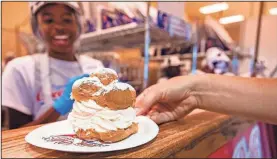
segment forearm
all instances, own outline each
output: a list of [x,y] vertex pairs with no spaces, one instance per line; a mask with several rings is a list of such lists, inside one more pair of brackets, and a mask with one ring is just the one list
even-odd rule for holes
[[198,102],[198,107],[202,109],[233,115],[243,116],[246,117],[261,121],[263,121],[277,124],[277,79],[263,79],[235,77],[223,76],[207,74],[208,75],[199,76],[200,79],[195,86],[195,89],[192,93],[196,98]]
[[36,125],[48,123],[56,121],[59,117],[60,115],[52,106],[50,109],[43,114],[37,119],[25,125],[23,125],[23,127]]

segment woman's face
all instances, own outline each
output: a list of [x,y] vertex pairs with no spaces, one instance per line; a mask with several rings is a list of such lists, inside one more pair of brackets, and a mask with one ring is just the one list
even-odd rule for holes
[[75,41],[77,38],[78,27],[76,17],[73,10],[67,6],[62,4],[49,4],[41,9],[37,14],[38,26],[40,34],[44,40],[49,49],[49,51],[51,51],[59,53],[65,53],[72,52],[73,50],[73,45]]

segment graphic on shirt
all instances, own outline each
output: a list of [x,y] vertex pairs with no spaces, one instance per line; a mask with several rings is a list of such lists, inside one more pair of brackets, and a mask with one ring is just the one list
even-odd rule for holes
[[[51,94],[53,101],[54,101],[59,98],[62,94],[64,90],[65,85],[56,85],[52,84]],[[42,90],[42,88],[40,88],[38,92],[36,94],[36,103],[37,103],[41,106],[45,104],[44,98]]]

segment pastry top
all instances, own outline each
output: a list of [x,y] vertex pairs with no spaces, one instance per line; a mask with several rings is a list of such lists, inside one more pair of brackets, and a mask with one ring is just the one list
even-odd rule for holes
[[114,70],[107,68],[101,68],[99,69],[98,69],[92,72],[90,76],[91,77],[95,77],[99,78],[99,79],[103,85],[107,85],[114,81],[117,81],[118,80],[118,76],[116,72]]
[[99,78],[95,77],[84,77],[80,79],[75,81],[72,87],[74,88],[79,87],[80,87],[87,84],[87,85],[91,85],[95,86],[100,87],[100,88],[104,86],[101,82]]
[[112,74],[116,76],[117,76],[117,74],[113,69],[107,68],[100,68],[98,69],[97,69],[91,72],[91,75],[96,74]]
[[111,84],[106,87],[105,88],[105,92],[107,93],[111,91],[111,90],[116,91],[116,90],[123,91],[129,90],[131,91],[135,91],[135,89],[130,85],[126,83],[118,82],[114,82],[116,83]]
[[78,80],[74,82],[73,86],[72,87],[72,98],[79,101],[86,100],[90,98],[104,87],[104,85],[100,82],[99,78],[95,77],[85,77],[83,78]]
[[111,70],[112,69],[102,68],[104,69],[99,69],[93,72],[90,76],[91,77],[86,77],[78,80],[73,84],[72,91],[72,98],[76,100],[77,101],[86,101],[93,100],[99,105],[103,107],[107,107],[113,110],[125,109],[129,107],[133,107],[134,105],[135,100],[136,96],[136,92],[134,88],[130,85],[126,83],[122,83],[117,81],[118,77],[115,71]]

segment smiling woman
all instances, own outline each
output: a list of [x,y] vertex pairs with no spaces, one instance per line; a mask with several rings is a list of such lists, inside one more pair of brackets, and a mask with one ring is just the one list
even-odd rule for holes
[[9,124],[10,128],[16,128],[26,124],[31,125],[52,122],[58,119],[64,119],[73,106],[73,102],[70,98],[71,88],[74,81],[87,75],[81,75],[89,73],[98,68],[103,66],[101,62],[86,56],[76,54],[78,41],[82,31],[80,20],[80,8],[77,2],[30,2],[31,18],[32,30],[36,37],[42,41],[48,50],[43,53],[26,56],[15,59],[8,64],[3,74],[3,102],[3,106],[7,106],[8,110]]
[[[45,43],[48,48],[50,56],[56,58],[64,60],[73,61],[75,60],[73,47],[78,35],[78,27],[77,18],[74,14],[75,10],[63,4],[48,4],[43,7],[34,15],[37,20],[38,26],[38,31],[42,39]],[[67,56],[63,56],[66,52]]]

